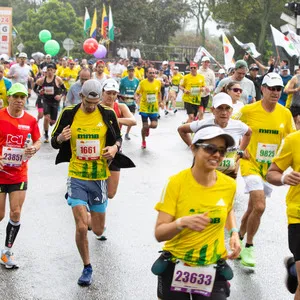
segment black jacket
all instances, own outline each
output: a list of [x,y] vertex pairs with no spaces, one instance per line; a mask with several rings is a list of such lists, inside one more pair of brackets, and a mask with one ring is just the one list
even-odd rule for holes
[[[65,162],[69,162],[71,158],[72,154],[71,149],[70,140],[60,144],[56,141],[58,136],[63,130],[67,125],[72,125],[74,118],[76,113],[80,107],[81,103],[80,103],[75,106],[70,106],[65,108],[62,112],[60,116],[52,133],[51,144],[54,149],[59,149],[56,159],[55,164]],[[99,103],[97,106],[103,118],[103,120],[107,127],[106,140],[106,146],[113,146],[117,142],[118,146],[121,146],[122,140],[120,130],[116,116],[113,110],[107,107],[101,106]]]

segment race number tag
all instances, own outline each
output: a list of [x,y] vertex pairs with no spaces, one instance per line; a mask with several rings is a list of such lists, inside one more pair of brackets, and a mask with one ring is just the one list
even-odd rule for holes
[[20,167],[22,164],[24,152],[24,149],[22,148],[7,147],[3,147],[2,154],[3,158],[2,162],[3,160],[4,165],[14,167]]
[[156,102],[156,94],[147,94],[147,101],[148,103],[152,103]]
[[276,154],[278,145],[276,144],[268,144],[258,143],[256,157],[256,161],[258,162],[267,163],[271,163],[271,162],[275,155]]
[[44,89],[44,94],[49,95],[54,95],[54,86],[45,86]]
[[176,264],[174,272],[171,286],[171,290],[175,291],[188,293],[199,294],[209,297],[213,288],[214,283],[216,274],[216,270],[215,265],[196,267],[186,266],[181,260]]
[[191,90],[191,95],[196,96],[200,94],[200,87],[192,87]]
[[75,84],[76,80],[72,78],[69,80],[69,83],[70,87]]
[[234,170],[235,170],[236,166],[236,150],[232,151],[228,151],[226,154],[226,155],[220,164],[216,169],[222,172],[230,172]]
[[173,85],[171,88],[171,90],[177,93],[179,90],[179,86]]
[[100,141],[98,140],[87,140],[77,139],[76,142],[76,155],[79,160],[96,160],[100,158]]

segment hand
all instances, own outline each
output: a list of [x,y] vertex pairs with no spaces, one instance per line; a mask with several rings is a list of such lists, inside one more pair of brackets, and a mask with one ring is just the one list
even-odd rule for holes
[[114,146],[108,146],[104,148],[103,147],[103,152],[102,157],[108,160],[109,160],[113,159],[118,150],[118,149],[116,145],[112,145]]
[[64,142],[71,139],[71,130],[70,125],[67,125],[63,130],[61,133],[61,134],[58,135],[57,140],[59,142]]
[[234,259],[238,258],[241,251],[241,247],[239,239],[239,236],[237,232],[233,232],[229,242],[230,248],[232,252],[228,255],[229,260],[230,259]]
[[210,222],[210,218],[208,216],[208,212],[203,213],[205,214],[198,214],[190,216],[182,217],[181,220],[182,227],[186,227],[192,230],[200,232],[205,229]]
[[31,158],[37,151],[35,147],[34,146],[30,146],[30,147],[25,148],[25,152],[26,158],[27,159]]
[[284,179],[284,183],[288,185],[295,186],[299,184],[300,182],[300,173],[295,171],[292,171],[292,172],[286,175],[285,175]]
[[185,89],[184,90],[185,95],[186,94],[190,94],[190,91]]
[[62,97],[62,95],[57,95],[53,98],[57,101],[60,101]]

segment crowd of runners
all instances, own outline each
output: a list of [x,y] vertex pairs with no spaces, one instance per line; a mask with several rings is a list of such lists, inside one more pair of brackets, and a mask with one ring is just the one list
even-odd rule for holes
[[[165,61],[161,63],[117,58],[112,61],[63,58],[56,61],[48,54],[40,62],[28,58],[26,53],[20,53],[14,61],[2,60],[0,67],[0,197],[0,221],[5,217],[6,194],[8,194],[10,207],[5,242],[0,261],[8,269],[19,268],[11,250],[20,228],[21,212],[27,189],[27,161],[38,152],[43,143],[50,143],[54,149],[58,149],[56,163],[69,162],[66,199],[73,212],[76,226],[76,244],[83,263],[83,271],[77,282],[82,286],[91,285],[93,272],[88,245],[88,230],[92,230],[97,238],[104,240],[105,220],[108,200],[116,196],[122,168],[135,167],[134,162],[122,152],[122,130],[126,141],[131,141],[130,128],[137,125],[136,118],[137,114],[141,116],[141,148],[146,149],[150,132],[158,127],[159,120],[184,108],[188,117],[177,126],[179,135],[190,148],[193,155],[193,163],[191,167],[169,178],[163,190],[160,200],[155,207],[158,213],[155,229],[155,236],[158,241],[166,241],[162,252],[151,268],[158,277],[157,295],[159,299],[228,299],[230,292],[230,280],[234,274],[225,259],[240,259],[242,265],[251,268],[256,266],[255,252],[257,241],[255,237],[260,225],[261,218],[266,208],[266,198],[271,197],[273,185],[291,185],[286,200],[287,206],[289,247],[293,255],[285,260],[288,290],[295,295],[295,300],[300,300],[300,288],[296,277],[300,278],[300,204],[299,198],[300,168],[300,136],[300,76],[296,70],[294,77],[290,73],[287,60],[277,62],[271,57],[267,67],[257,61],[249,65],[250,57],[246,55],[229,70],[221,69],[215,72],[210,58],[204,55],[199,63],[192,61],[184,67]],[[238,227],[234,210],[237,178],[239,171],[245,182],[245,193],[249,195],[248,206]],[[33,91],[37,94],[37,116],[33,117],[25,111]],[[229,254],[225,245],[225,227],[229,234]],[[43,118],[43,134],[40,134],[38,123]],[[205,115],[210,110],[211,114]]]

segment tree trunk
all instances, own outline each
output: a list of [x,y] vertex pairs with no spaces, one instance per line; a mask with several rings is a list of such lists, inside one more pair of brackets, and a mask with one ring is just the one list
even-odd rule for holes
[[265,44],[267,30],[270,23],[270,20],[269,20],[272,2],[271,0],[261,0],[263,3],[263,16],[260,21],[261,27],[260,33],[258,41],[258,48],[263,54],[264,50],[264,42]]

